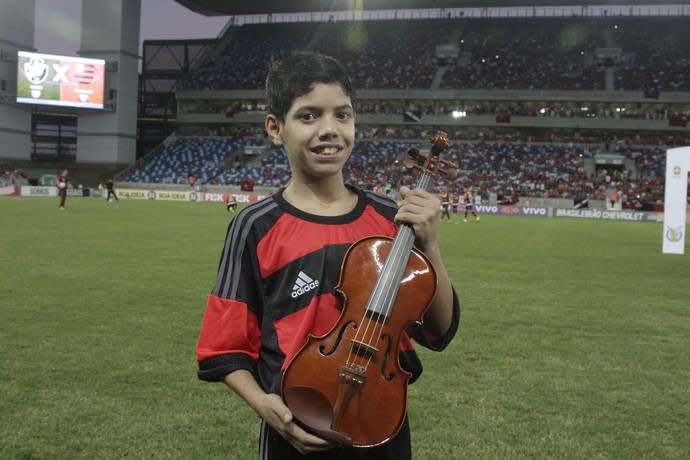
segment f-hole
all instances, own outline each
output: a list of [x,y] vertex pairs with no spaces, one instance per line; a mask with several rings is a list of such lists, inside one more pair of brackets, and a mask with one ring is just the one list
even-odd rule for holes
[[352,327],[353,330],[357,328],[355,321],[349,321],[341,328],[335,341],[332,348],[327,351],[324,344],[319,347],[319,352],[324,356],[328,356],[335,352],[338,348],[345,332],[348,327]]

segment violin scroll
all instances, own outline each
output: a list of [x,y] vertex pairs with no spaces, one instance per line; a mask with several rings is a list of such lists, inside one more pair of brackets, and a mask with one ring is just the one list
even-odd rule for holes
[[416,148],[410,148],[408,151],[409,158],[403,161],[404,166],[409,169],[416,168],[433,175],[442,174],[449,179],[454,179],[457,175],[457,165],[445,159],[441,158],[441,153],[450,146],[446,132],[440,131],[429,139],[432,145],[429,153],[425,156]]

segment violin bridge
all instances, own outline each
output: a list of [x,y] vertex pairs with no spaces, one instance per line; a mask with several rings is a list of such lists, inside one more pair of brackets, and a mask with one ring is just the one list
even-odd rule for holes
[[352,349],[355,354],[368,361],[380,350],[372,346],[356,340],[352,340]]

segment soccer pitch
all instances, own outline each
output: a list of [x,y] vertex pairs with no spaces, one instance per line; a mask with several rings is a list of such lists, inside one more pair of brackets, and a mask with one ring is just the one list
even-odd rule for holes
[[[690,250],[683,256],[661,254],[662,224],[488,216],[466,223],[457,215],[438,227],[447,268],[461,299],[463,311],[458,336],[444,353],[420,351],[426,371],[410,389],[409,404],[415,459],[505,458],[688,458],[690,449]],[[3,255],[0,282],[0,458],[100,459],[117,458],[191,458],[256,459],[259,418],[222,384],[209,384],[196,380],[195,346],[207,294],[213,285],[227,226],[233,215],[221,204],[123,200],[108,204],[104,200],[68,198],[66,211],[58,212],[58,199],[10,197],[0,199],[0,249]]]

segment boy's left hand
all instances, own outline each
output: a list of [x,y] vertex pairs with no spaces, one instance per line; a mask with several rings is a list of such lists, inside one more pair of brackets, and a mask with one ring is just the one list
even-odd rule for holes
[[416,238],[416,243],[420,250],[424,251],[431,246],[436,244],[436,231],[440,209],[440,200],[434,195],[420,188],[411,189],[403,185],[399,191],[402,200],[398,212],[395,217],[396,224],[403,222],[412,226],[414,230]]

